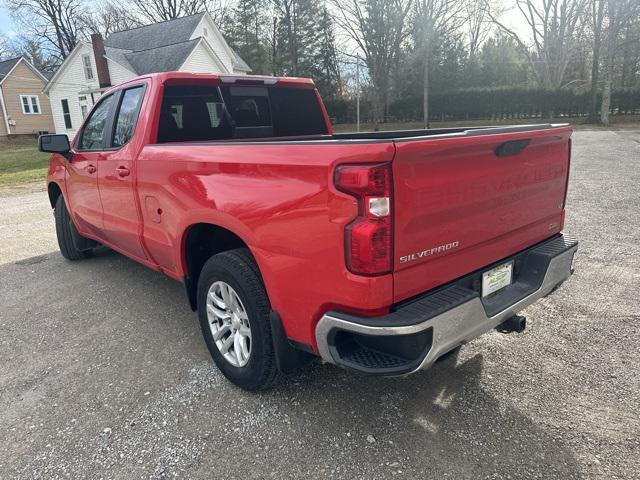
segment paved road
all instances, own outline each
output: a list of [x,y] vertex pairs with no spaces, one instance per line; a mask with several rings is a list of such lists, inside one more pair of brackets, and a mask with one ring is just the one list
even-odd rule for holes
[[582,131],[575,134],[567,230],[581,238],[575,276],[552,296],[527,309],[529,329],[521,335],[490,333],[463,348],[458,357],[438,364],[432,370],[403,379],[381,379],[351,375],[331,366],[315,364],[265,394],[247,394],[233,387],[215,370],[200,336],[195,315],[188,309],[181,286],[108,250],[85,262],[68,263],[58,254],[45,192],[26,189],[0,191],[0,478],[365,478],[503,478],[507,479],[640,478],[640,368],[640,316],[640,132]]

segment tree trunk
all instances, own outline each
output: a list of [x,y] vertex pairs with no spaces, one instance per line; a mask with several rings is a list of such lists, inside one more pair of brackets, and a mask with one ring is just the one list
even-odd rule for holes
[[384,111],[386,104],[388,86],[386,82],[386,78],[383,78],[389,73],[384,69],[378,69],[376,64],[373,74],[373,83],[374,89],[373,102],[373,115],[374,131],[379,131],[381,123],[384,123]]
[[425,51],[425,55],[423,71],[423,120],[424,128],[427,129],[429,128],[429,101],[428,97],[429,87],[429,58],[427,53],[428,47]]
[[601,106],[600,119],[601,126],[609,126],[609,112],[611,100],[611,93],[613,77],[614,63],[614,52],[616,36],[611,32],[609,32],[608,37],[606,55],[605,75]]
[[277,17],[273,17],[273,35],[272,56],[272,75],[277,76]]
[[426,41],[424,56],[425,55],[424,61],[423,80],[423,118],[424,128],[427,129],[430,127],[429,116],[429,83],[430,79],[429,74],[431,51],[431,42],[429,37]]
[[[591,89],[590,91],[591,103],[589,115],[587,121],[593,123],[597,122],[597,100],[598,92],[599,70],[599,66],[602,35],[602,24],[604,4],[604,0],[600,0],[598,4],[598,8],[596,11],[595,2],[593,8],[594,34],[593,55],[591,77]],[[596,2],[598,0],[592,0]]]
[[601,125],[605,126],[609,126],[610,123],[609,118],[609,112],[611,100],[611,93],[613,73],[613,56],[610,51],[607,56],[607,63],[605,71],[605,78],[601,104],[600,121]]
[[637,49],[637,43],[632,40],[631,25],[627,25],[625,32],[625,45],[623,51],[622,68],[620,85],[621,87],[632,86],[631,81],[627,86],[629,74],[635,70],[632,68],[636,66],[632,64],[633,53],[634,44]]
[[610,123],[609,120],[609,113],[611,97],[611,79],[607,78],[604,83],[601,107],[600,118],[600,122],[602,126],[608,127]]

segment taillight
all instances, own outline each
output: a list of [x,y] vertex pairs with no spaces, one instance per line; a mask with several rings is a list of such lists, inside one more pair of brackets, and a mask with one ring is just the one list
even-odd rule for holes
[[391,201],[392,179],[390,162],[372,165],[368,164],[338,166],[335,173],[335,182],[336,188],[357,198],[359,207],[358,217],[345,227],[345,259],[347,267],[352,273],[363,275],[380,275],[388,273],[392,270],[392,228]]

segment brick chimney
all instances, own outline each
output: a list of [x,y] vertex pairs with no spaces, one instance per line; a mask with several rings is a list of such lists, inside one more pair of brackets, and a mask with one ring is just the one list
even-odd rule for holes
[[105,55],[104,41],[101,34],[96,33],[91,35],[91,39],[98,78],[100,88],[109,87],[111,83],[107,60],[104,55]]

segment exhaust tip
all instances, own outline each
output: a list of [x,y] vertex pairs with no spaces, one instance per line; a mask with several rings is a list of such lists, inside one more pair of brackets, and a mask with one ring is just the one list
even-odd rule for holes
[[526,317],[518,315],[514,315],[496,327],[496,330],[502,333],[509,333],[513,332],[520,333],[524,331],[526,327]]

